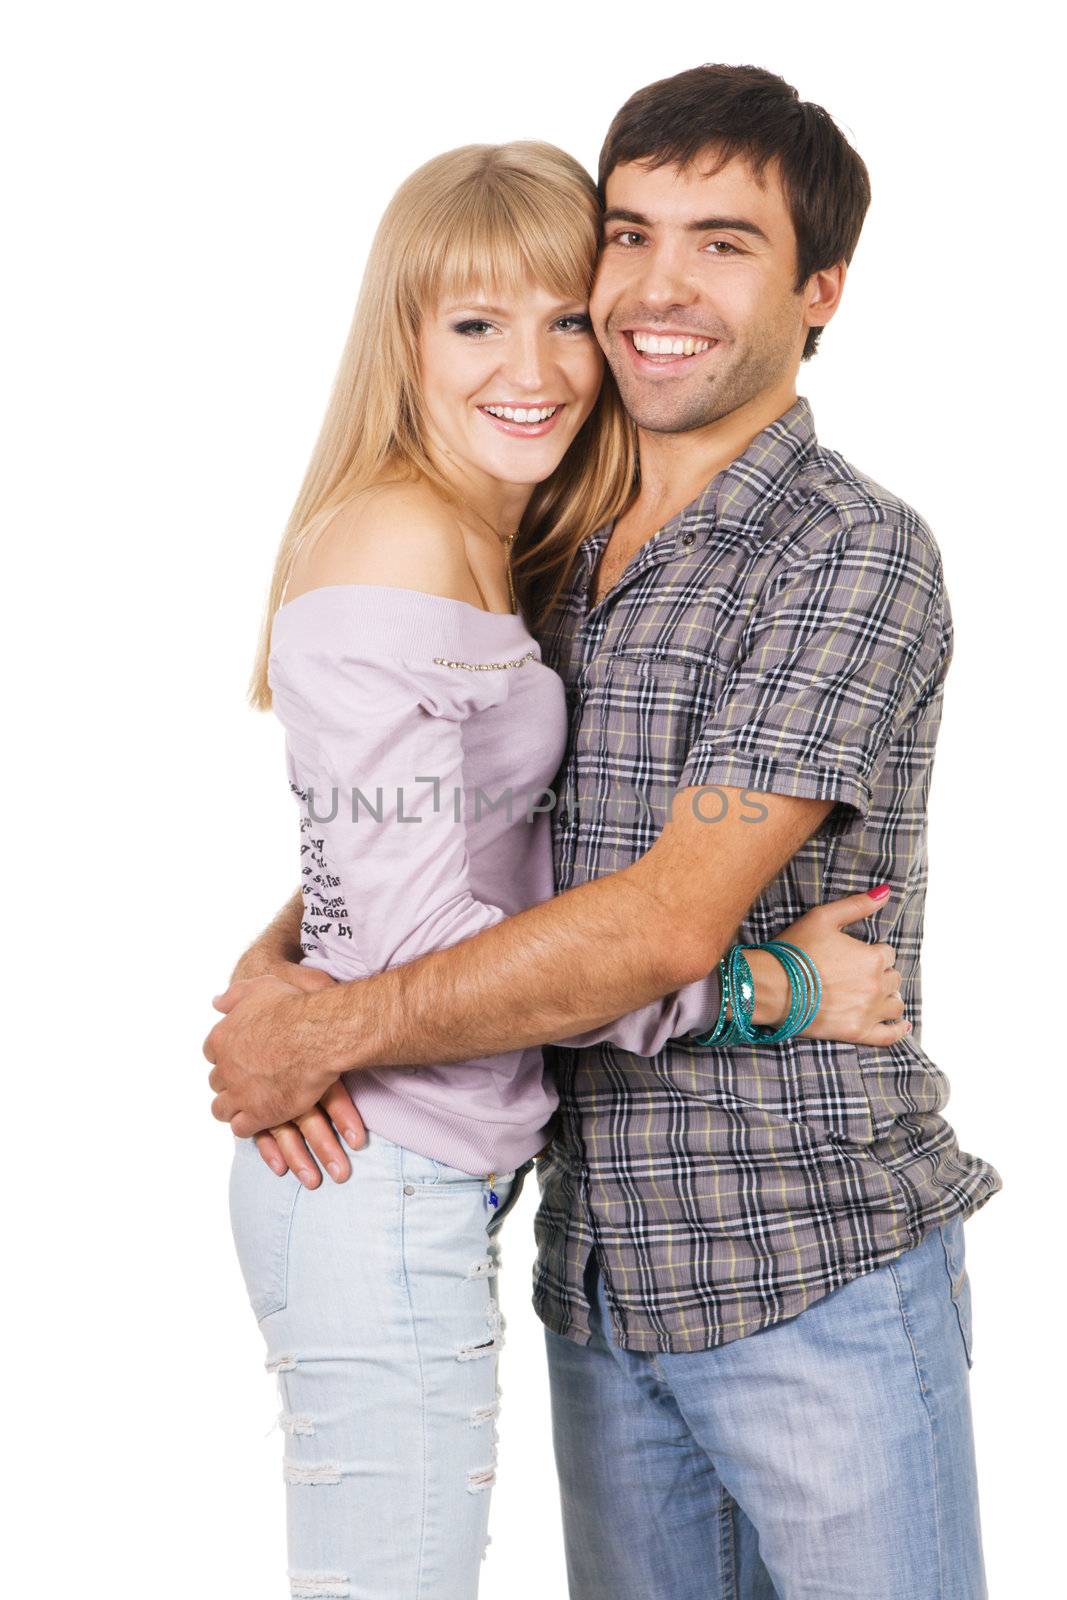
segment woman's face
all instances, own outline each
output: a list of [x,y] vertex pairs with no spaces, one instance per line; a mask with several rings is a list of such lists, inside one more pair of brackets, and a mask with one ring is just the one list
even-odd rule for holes
[[565,301],[531,282],[519,295],[476,292],[467,300],[443,303],[423,319],[419,340],[422,389],[433,441],[454,464],[504,483],[532,486],[551,476],[594,405],[603,376],[603,358],[592,331],[585,301]]

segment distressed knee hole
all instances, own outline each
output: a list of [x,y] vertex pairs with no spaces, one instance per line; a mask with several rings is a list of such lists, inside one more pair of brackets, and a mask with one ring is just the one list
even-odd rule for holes
[[475,1426],[490,1422],[499,1415],[499,1400],[489,1405],[475,1408],[470,1415],[470,1423]]
[[313,1435],[316,1430],[312,1419],[308,1416],[282,1410],[279,1414],[277,1420],[278,1425],[286,1432],[291,1435]]
[[338,1463],[332,1462],[317,1464],[306,1464],[285,1456],[283,1460],[284,1479],[287,1483],[295,1485],[335,1485],[341,1482],[341,1468]]
[[494,1340],[483,1344],[463,1346],[458,1353],[457,1360],[463,1362],[487,1357],[499,1348],[498,1342]]
[[498,1262],[488,1257],[483,1260],[473,1263],[466,1275],[467,1279],[490,1278],[495,1276],[498,1271]]
[[321,1596],[330,1600],[345,1600],[351,1593],[350,1586],[346,1575],[336,1574],[305,1574],[289,1572],[291,1596],[303,1600],[319,1600]]
[[488,1466],[469,1473],[467,1479],[467,1488],[469,1493],[477,1493],[488,1489],[496,1482],[496,1466]]
[[484,1358],[503,1348],[504,1342],[505,1320],[495,1299],[491,1303],[487,1316],[487,1324],[490,1336],[488,1340],[461,1347],[457,1359],[463,1361]]

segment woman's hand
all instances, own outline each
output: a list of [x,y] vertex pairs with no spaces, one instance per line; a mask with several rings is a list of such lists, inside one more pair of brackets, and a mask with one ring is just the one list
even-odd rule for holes
[[[882,892],[877,899],[869,893],[848,896],[816,907],[775,936],[806,951],[817,968],[823,989],[818,1014],[800,1036],[881,1047],[905,1037],[913,1025],[904,1018],[904,1006],[900,995],[901,975],[895,968],[895,951],[886,943],[867,943],[843,931],[847,925],[873,915],[888,903],[889,892]],[[747,951],[758,997],[762,985],[781,998],[777,1019],[762,1009],[753,1014],[756,1021],[776,1024],[784,1020],[789,1004],[788,980],[773,954]]]
[[289,1122],[254,1136],[260,1155],[279,1177],[290,1169],[308,1189],[318,1188],[322,1180],[317,1160],[334,1181],[340,1183],[350,1176],[350,1165],[335,1130],[340,1128],[347,1143],[354,1149],[362,1148],[366,1141],[366,1131],[344,1083],[339,1078],[311,1111]]

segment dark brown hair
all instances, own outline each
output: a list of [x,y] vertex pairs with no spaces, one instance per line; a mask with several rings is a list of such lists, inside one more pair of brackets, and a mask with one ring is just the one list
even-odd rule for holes
[[[852,259],[870,200],[870,181],[864,162],[823,107],[800,99],[797,91],[777,75],[759,67],[704,64],[638,90],[614,117],[600,154],[598,184],[602,203],[609,174],[619,165],[638,161],[656,167],[671,164],[687,166],[708,152],[715,172],[736,156],[744,157],[760,178],[769,162],[776,160],[795,232],[797,253],[797,293],[814,272]],[[810,328],[801,359],[814,355],[822,329]]]

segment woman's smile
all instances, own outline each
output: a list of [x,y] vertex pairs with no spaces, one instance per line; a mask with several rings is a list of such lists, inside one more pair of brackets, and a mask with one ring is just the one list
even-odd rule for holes
[[513,437],[540,438],[552,431],[565,408],[563,403],[548,403],[541,405],[521,405],[512,403],[481,404],[476,408],[494,427]]

